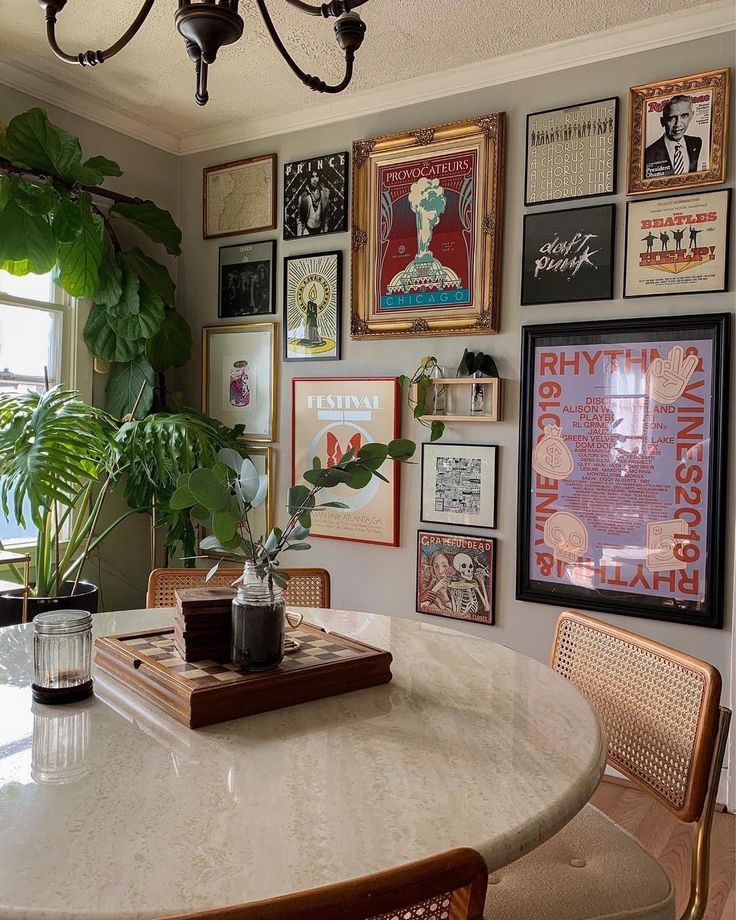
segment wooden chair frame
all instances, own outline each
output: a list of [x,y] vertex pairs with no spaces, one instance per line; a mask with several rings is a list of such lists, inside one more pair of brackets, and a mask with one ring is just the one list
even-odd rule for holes
[[435,898],[450,895],[449,920],[483,920],[488,873],[485,862],[477,851],[467,848],[458,848],[445,853],[389,870],[341,883],[248,904],[171,917],[165,920],[318,920],[383,920],[388,913],[392,916]]
[[[680,920],[702,920],[707,906],[709,882],[710,840],[720,776],[724,758],[732,711],[719,705],[721,690],[721,675],[715,668],[705,662],[652,640],[573,611],[565,611],[559,616],[550,656],[550,667],[560,672],[560,646],[564,625],[571,622],[619,640],[695,673],[701,677],[703,688],[692,750],[686,794],[679,808],[623,763],[609,750],[608,763],[653,797],[684,823],[695,823],[691,867],[691,885],[689,902]],[[595,709],[595,700],[590,699]],[[579,687],[584,694],[585,688]]]

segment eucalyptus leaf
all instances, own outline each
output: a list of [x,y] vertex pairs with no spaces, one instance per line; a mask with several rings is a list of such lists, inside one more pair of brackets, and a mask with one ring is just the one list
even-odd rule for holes
[[348,487],[357,490],[361,489],[369,484],[374,474],[379,475],[369,468],[362,467],[356,464],[355,466],[351,465],[349,470],[350,478],[347,483]]
[[309,535],[309,529],[302,526],[303,525],[297,524],[292,530],[290,537],[292,539],[299,541],[303,539]]
[[308,511],[304,511],[298,518],[300,525],[306,529],[311,529],[311,513]]
[[197,522],[204,525],[209,523],[211,515],[208,509],[201,505],[195,504],[190,508],[190,516]]
[[219,541],[224,544],[233,539],[236,533],[237,520],[232,517],[227,510],[220,510],[214,512],[212,516],[212,530]]
[[223,448],[218,451],[218,460],[223,464],[238,474],[242,466],[243,458],[239,452],[232,448]]
[[287,511],[291,514],[303,507],[311,491],[305,485],[297,485],[289,488],[287,503]]
[[252,504],[259,487],[259,475],[252,461],[247,457],[242,459],[241,466],[238,478],[246,502]]
[[410,439],[395,439],[388,443],[388,456],[395,460],[405,460],[410,458],[415,454],[416,446]]
[[349,510],[350,506],[345,503],[337,501],[327,501],[329,502],[322,503],[317,507],[322,508],[332,508],[345,510]]
[[212,551],[225,553],[226,551],[219,541],[216,536],[212,535],[205,536],[199,543],[199,546],[203,551],[208,552]]
[[221,560],[214,564],[205,577],[205,584],[209,583],[209,582],[217,573],[221,564]]
[[197,503],[202,505],[212,512],[226,509],[229,496],[229,489],[222,483],[211,469],[200,467],[192,471],[189,477],[188,486]]
[[169,501],[169,506],[174,510],[184,510],[189,508],[196,504],[196,501],[188,487],[180,486],[173,493]]
[[[153,389],[155,381],[155,372],[142,355],[131,361],[117,364],[113,368],[106,387],[107,411],[120,420],[133,411],[134,404],[138,401],[134,418],[141,419],[149,413],[153,402]],[[141,388],[143,392],[139,401],[138,398]]]
[[152,241],[163,244],[168,252],[173,255],[179,255],[181,251],[180,247],[182,236],[181,231],[176,225],[170,213],[158,207],[150,201],[140,203],[116,203],[110,208],[109,216],[127,221],[135,226],[148,236]]
[[292,543],[287,544],[284,548],[286,550],[290,550],[303,551],[311,549],[311,545],[309,543],[305,543]]
[[381,443],[367,443],[362,446],[358,452],[358,457],[361,462],[372,469],[378,469],[384,462],[388,455],[388,446]]
[[265,474],[260,474],[259,479],[257,492],[251,502],[252,507],[256,508],[261,506],[265,502],[268,492],[268,476]]

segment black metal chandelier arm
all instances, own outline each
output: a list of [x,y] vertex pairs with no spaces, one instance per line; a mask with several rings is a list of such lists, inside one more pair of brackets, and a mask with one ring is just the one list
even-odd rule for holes
[[367,0],[332,0],[328,3],[323,3],[317,6],[304,2],[304,0],[286,0],[286,2],[305,13],[315,16],[321,16],[325,18],[336,17],[348,12],[369,1]]
[[46,10],[46,27],[48,43],[56,56],[64,62],[86,66],[93,66],[104,62],[118,53],[133,39],[147,18],[156,0],[145,0],[137,16],[123,35],[112,45],[108,49],[94,51],[90,50],[74,55],[63,52],[57,41],[55,31],[58,12],[65,6],[66,0],[39,0],[40,5]]
[[352,78],[355,52],[352,48],[345,48],[346,71],[344,78],[339,84],[331,85],[316,76],[307,73],[300,68],[291,56],[280,38],[272,20],[266,4],[266,0],[256,0],[259,9],[270,36],[282,56],[295,75],[306,85],[315,91],[334,94],[342,92],[349,84]]

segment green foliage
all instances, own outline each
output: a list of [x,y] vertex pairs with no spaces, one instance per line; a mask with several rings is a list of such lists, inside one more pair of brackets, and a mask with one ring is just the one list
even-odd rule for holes
[[94,296],[100,286],[100,271],[103,254],[103,227],[102,220],[90,210],[91,200],[87,200],[89,196],[82,196],[79,201],[81,230],[75,235],[71,242],[59,244],[58,263],[59,267],[58,280],[61,285],[70,295],[80,298],[88,298]]
[[141,419],[146,416],[151,409],[153,401],[153,388],[155,381],[155,372],[143,356],[128,362],[116,364],[109,377],[106,389],[108,411],[120,420],[130,414],[136,404],[135,419]]
[[432,386],[430,382],[435,368],[439,366],[437,360],[433,355],[422,358],[419,365],[411,377],[402,374],[398,378],[399,386],[408,389],[407,398],[408,404],[414,418],[424,426],[430,428],[430,440],[435,441],[442,437],[445,429],[445,424],[438,420],[429,421],[424,420],[424,416],[428,415],[427,398],[431,394]]
[[111,218],[118,218],[129,222],[147,235],[152,241],[163,244],[169,254],[179,255],[181,251],[180,247],[182,235],[169,212],[159,208],[150,201],[140,203],[117,203],[112,206],[109,213]]
[[146,347],[146,354],[149,361],[156,371],[162,373],[169,367],[180,367],[187,363],[191,357],[192,351],[192,336],[189,326],[182,316],[173,309],[166,309],[162,323],[157,333],[148,340]]
[[479,372],[489,377],[493,377],[497,378],[499,376],[496,364],[493,357],[482,352],[471,352],[466,347],[457,370],[458,376],[468,376],[473,374]]

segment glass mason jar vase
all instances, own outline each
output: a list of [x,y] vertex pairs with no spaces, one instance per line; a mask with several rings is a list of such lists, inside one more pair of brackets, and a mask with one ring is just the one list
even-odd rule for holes
[[37,615],[33,620],[34,632],[34,681],[32,685],[33,698],[39,703],[50,704],[73,702],[87,697],[92,691],[93,683],[91,675],[92,616],[88,611],[62,610]]
[[275,585],[270,589],[267,583],[256,579],[248,580],[246,570],[246,583],[239,587],[232,604],[232,662],[249,671],[264,671],[277,667],[284,657],[285,605],[281,589]]

